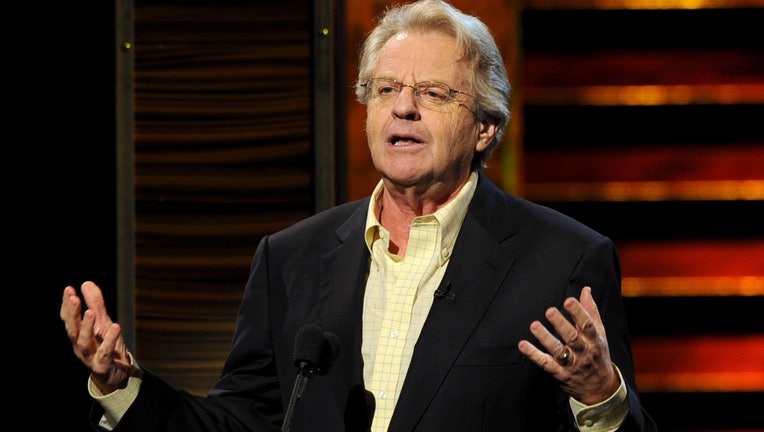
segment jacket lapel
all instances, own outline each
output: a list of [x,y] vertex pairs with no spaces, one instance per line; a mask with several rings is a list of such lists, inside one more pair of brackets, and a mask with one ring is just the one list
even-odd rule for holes
[[320,262],[320,296],[322,325],[324,330],[336,334],[340,340],[340,349],[339,354],[329,372],[338,409],[344,410],[348,402],[347,398],[352,387],[362,385],[363,381],[361,350],[363,298],[368,267],[369,254],[364,241],[364,230],[368,199],[361,202],[348,220],[334,233],[337,241],[336,246],[322,256]]

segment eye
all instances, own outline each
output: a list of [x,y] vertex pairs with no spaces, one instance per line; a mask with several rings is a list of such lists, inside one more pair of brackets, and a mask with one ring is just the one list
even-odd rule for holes
[[377,93],[382,96],[387,95],[394,94],[396,90],[392,87],[388,85],[380,85],[377,89]]
[[379,80],[376,82],[375,93],[382,97],[388,96],[392,96],[396,95],[399,91],[400,86],[396,82],[388,80]]
[[451,98],[451,93],[450,89],[441,85],[427,84],[421,86],[418,90],[420,97],[434,103],[441,104],[448,102]]

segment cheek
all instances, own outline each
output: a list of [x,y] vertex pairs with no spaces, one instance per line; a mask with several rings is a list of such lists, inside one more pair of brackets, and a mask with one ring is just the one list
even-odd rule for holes
[[367,113],[365,124],[367,138],[372,138],[375,133],[379,132],[382,128],[382,116],[375,110],[369,110]]
[[451,119],[451,121],[443,125],[444,129],[442,130],[448,130],[452,142],[459,143],[460,147],[465,149],[465,151],[473,152],[479,143],[479,126],[474,124],[471,120],[467,120],[462,117],[456,117]]

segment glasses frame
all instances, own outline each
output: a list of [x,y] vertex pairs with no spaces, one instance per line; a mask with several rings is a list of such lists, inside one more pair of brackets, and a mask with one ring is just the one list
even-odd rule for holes
[[[367,90],[366,101],[376,98],[385,101],[391,101],[397,99],[404,87],[408,87],[412,89],[416,100],[421,102],[426,106],[435,106],[439,107],[449,104],[455,100],[455,95],[460,94],[467,96],[474,99],[475,96],[460,90],[454,89],[447,84],[436,81],[424,81],[411,84],[407,84],[391,78],[379,77],[373,77],[360,85]],[[427,89],[438,88],[446,91],[448,98],[445,100],[440,100],[422,95],[427,93]],[[371,85],[375,81],[389,84],[389,87],[395,92],[388,94],[380,94],[373,90],[382,86],[375,87]]]

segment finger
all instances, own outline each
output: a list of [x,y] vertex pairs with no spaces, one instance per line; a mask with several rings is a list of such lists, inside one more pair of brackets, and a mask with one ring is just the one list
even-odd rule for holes
[[99,287],[94,283],[90,281],[85,281],[81,286],[81,290],[83,297],[88,308],[94,310],[96,313],[101,312],[105,312],[106,309],[102,293]]
[[61,305],[60,314],[61,319],[65,321],[70,318],[74,315],[79,316],[80,312],[80,300],[75,289],[71,286],[67,286],[64,290],[63,293]]
[[[569,345],[575,348],[582,348],[583,344],[598,337],[598,331],[601,324],[598,313],[596,313],[597,320],[595,320],[584,305],[585,302],[596,311],[596,307],[591,296],[591,290],[588,286],[583,288],[580,302],[573,298],[566,299],[565,303],[565,307],[575,323],[576,327],[575,334],[571,334],[566,341]],[[583,336],[584,340],[579,339],[579,335]]]
[[95,316],[92,310],[86,310],[83,315],[78,336],[76,340],[76,351],[81,359],[90,363],[98,348],[98,344],[94,337],[94,330],[93,332]]
[[527,340],[521,340],[518,344],[518,348],[523,354],[540,367],[551,374],[556,374],[562,372],[562,368],[550,354],[541,350]]
[[111,326],[105,330],[105,336],[95,352],[93,358],[93,362],[91,366],[93,372],[99,374],[107,373],[110,369],[113,361],[113,354],[116,342],[116,338],[114,335],[115,330]]
[[105,332],[104,341],[100,345],[94,357],[93,370],[95,373],[102,374],[111,373],[114,368],[128,375],[130,375],[132,369],[121,334],[121,326],[117,323],[113,323]]
[[585,286],[582,291],[581,296],[581,303],[582,305],[594,322],[596,327],[600,333],[604,333],[605,329],[599,311],[598,307],[592,296],[591,287]]
[[95,283],[88,281],[82,284],[81,289],[87,307],[95,313],[95,334],[101,334],[113,323],[107,312],[102,293],[99,287]]
[[124,343],[121,333],[121,326],[117,323],[113,323],[109,328],[104,342],[110,350],[112,354],[112,360],[119,369],[130,371],[132,368],[129,358],[126,345]]
[[[561,344],[570,346],[580,351],[583,347],[576,328],[557,308],[552,307],[547,310],[545,315],[547,319],[552,325],[559,336]],[[561,346],[559,349],[561,355],[562,348]],[[578,302],[574,299],[571,299],[576,303]]]
[[[552,359],[562,357],[565,351],[565,343],[560,340],[553,334],[539,321],[535,321],[530,324],[530,329],[532,333],[547,351]],[[559,311],[557,311],[558,315]]]
[[75,289],[68,285],[64,290],[62,300],[60,312],[60,317],[64,322],[66,332],[69,339],[73,342],[77,339],[81,323],[81,302]]

